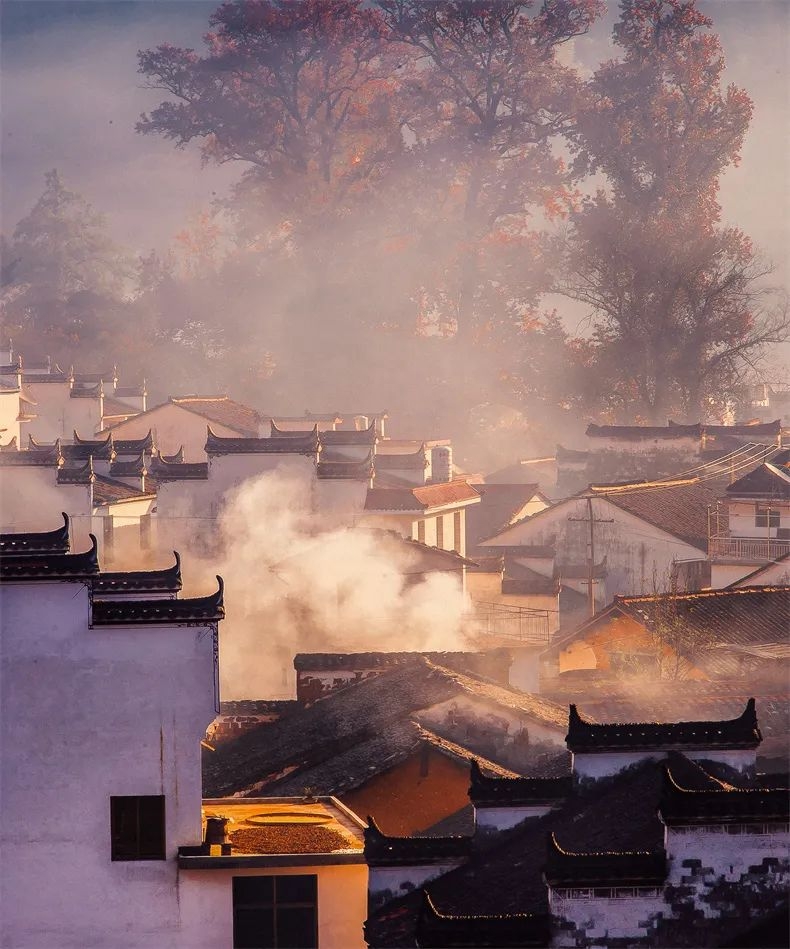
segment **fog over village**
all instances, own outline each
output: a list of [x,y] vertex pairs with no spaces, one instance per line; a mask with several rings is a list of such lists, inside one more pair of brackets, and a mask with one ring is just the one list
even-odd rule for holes
[[7,0],[0,8],[2,246],[0,276],[0,946],[289,949],[790,947],[790,173],[790,6],[783,0],[274,0]]

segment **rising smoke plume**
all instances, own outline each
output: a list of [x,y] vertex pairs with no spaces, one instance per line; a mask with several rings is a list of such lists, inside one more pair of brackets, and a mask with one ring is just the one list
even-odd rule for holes
[[297,652],[437,650],[465,648],[464,621],[466,602],[456,575],[435,573],[424,577],[415,570],[416,555],[394,536],[361,527],[336,527],[311,510],[309,476],[284,468],[248,481],[229,495],[217,521],[219,554],[205,557],[196,553],[197,543],[185,548],[185,595],[195,595],[210,589],[214,573],[226,578],[226,618],[220,628],[222,699],[293,696],[293,657]]

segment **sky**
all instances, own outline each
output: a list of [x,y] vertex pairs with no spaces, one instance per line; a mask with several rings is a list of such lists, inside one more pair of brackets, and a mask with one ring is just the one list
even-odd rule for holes
[[[4,0],[1,7],[0,110],[3,233],[11,233],[17,220],[29,210],[42,189],[44,173],[57,166],[67,185],[83,193],[107,218],[116,240],[138,252],[165,248],[188,219],[225,192],[242,170],[238,165],[202,168],[195,148],[178,152],[170,142],[133,131],[138,116],[161,101],[161,93],[144,88],[135,68],[137,51],[166,42],[198,48],[214,3],[166,0]],[[790,285],[790,10],[790,0],[702,0],[700,7],[711,16],[725,48],[728,80],[746,88],[755,101],[755,115],[739,167],[724,174],[721,194],[726,220],[741,226],[776,264],[778,280]],[[610,34],[617,4],[610,4],[610,11],[591,36],[576,41],[572,55],[583,68],[590,68],[611,54]]]

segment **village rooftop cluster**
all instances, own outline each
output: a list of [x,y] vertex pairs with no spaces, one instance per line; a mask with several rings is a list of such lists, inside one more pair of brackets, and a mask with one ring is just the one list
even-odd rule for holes
[[[270,415],[222,395],[176,395],[149,407],[145,384],[122,385],[117,370],[87,375],[49,363],[33,368],[9,349],[0,368],[0,592],[2,596],[2,839],[5,891],[0,943],[17,946],[80,945],[218,947],[454,947],[775,946],[786,936],[790,830],[787,764],[790,652],[790,452],[784,418],[724,425],[590,426],[583,442],[499,472],[462,472],[441,432],[418,440],[397,438],[397,422],[384,410]],[[291,650],[286,692],[222,699],[222,657],[233,641],[232,607],[221,576],[196,591],[184,565],[223,556],[222,517],[233,493],[273,473],[309,485],[310,516],[334,529],[366,532],[376,548],[396,550],[406,587],[440,574],[466,599],[456,648],[424,650]],[[250,669],[270,664],[264,628],[260,648],[242,657]],[[252,586],[279,582],[265,571],[244,581]]]

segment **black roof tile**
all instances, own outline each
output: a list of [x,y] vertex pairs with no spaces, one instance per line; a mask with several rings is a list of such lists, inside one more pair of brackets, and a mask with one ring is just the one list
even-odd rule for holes
[[149,472],[160,482],[183,480],[208,480],[208,462],[186,463],[172,463],[165,460],[160,456],[153,456],[149,464]]
[[180,555],[174,551],[175,561],[173,566],[158,570],[119,572],[102,572],[93,581],[94,594],[98,597],[109,594],[118,594],[148,591],[176,592],[181,590],[182,584]]
[[750,698],[741,716],[733,720],[713,722],[642,723],[593,724],[581,718],[574,703],[570,705],[569,727],[566,742],[569,749],[574,752],[604,752],[614,750],[641,750],[674,747],[699,749],[703,748],[756,748],[763,739],[758,726],[754,699]]
[[206,597],[178,599],[135,600],[131,599],[94,601],[92,608],[92,626],[129,625],[172,625],[195,624],[203,625],[221,620],[224,616],[223,594],[224,586],[222,579],[217,576],[218,586],[217,592]]
[[64,522],[63,526],[51,531],[45,532],[5,533],[0,534],[0,556],[19,554],[31,555],[36,554],[63,554],[68,552],[70,548],[69,527],[69,518],[65,511],[62,515]]
[[470,800],[477,806],[525,806],[551,803],[555,804],[569,796],[572,789],[572,777],[570,771],[563,777],[544,778],[532,777],[519,777],[513,778],[488,776],[483,773],[477,761],[473,760],[471,764],[471,773],[469,793]]
[[99,569],[96,537],[91,533],[91,548],[87,551],[75,554],[61,553],[26,555],[22,554],[4,555],[0,556],[0,580],[9,581],[74,580],[86,579],[98,574]]
[[368,826],[364,831],[366,863],[370,866],[379,867],[431,863],[448,859],[467,857],[471,852],[472,838],[463,836],[435,837],[399,837],[386,835],[378,828],[373,817],[368,816]]
[[209,425],[205,447],[206,453],[211,456],[231,454],[273,453],[314,454],[319,451],[319,440],[316,431],[302,433],[302,437],[295,436],[262,438],[256,437],[224,437],[216,435]]

